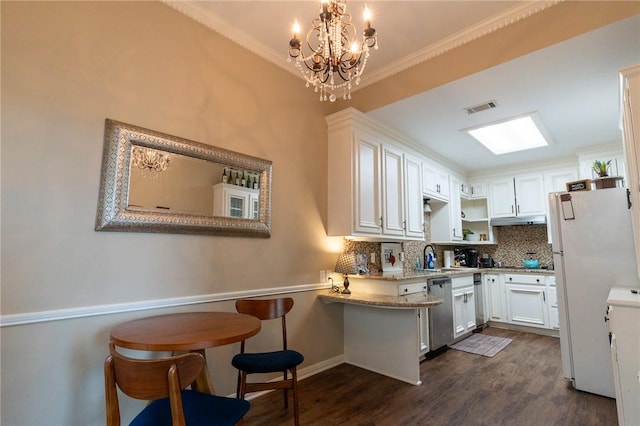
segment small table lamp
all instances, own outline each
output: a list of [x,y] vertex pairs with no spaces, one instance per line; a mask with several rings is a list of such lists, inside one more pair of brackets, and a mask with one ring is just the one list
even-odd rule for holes
[[340,273],[344,275],[344,282],[343,280],[344,290],[340,293],[345,294],[352,294],[348,288],[349,286],[349,282],[347,274],[353,274],[357,273],[355,257],[354,253],[348,253],[346,254],[341,254],[338,259],[336,265],[334,269],[335,272]]

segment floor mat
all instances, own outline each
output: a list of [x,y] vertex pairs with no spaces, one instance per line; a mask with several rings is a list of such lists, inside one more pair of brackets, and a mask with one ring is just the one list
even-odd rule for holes
[[449,347],[452,349],[458,350],[490,357],[494,356],[512,342],[512,339],[493,336],[476,333],[457,343]]

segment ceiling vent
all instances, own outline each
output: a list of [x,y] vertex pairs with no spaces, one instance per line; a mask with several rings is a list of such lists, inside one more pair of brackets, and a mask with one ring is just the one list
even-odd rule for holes
[[496,101],[492,100],[487,102],[473,106],[464,108],[465,110],[468,114],[472,114],[486,110],[496,108],[498,105]]

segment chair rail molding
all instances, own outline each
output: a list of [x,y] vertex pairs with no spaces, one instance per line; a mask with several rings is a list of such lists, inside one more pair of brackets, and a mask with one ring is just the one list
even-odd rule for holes
[[124,303],[99,305],[14,314],[0,315],[0,328],[14,326],[81,318],[104,315],[118,314],[132,312],[176,307],[225,301],[247,298],[313,291],[330,288],[330,284],[322,283],[316,284],[303,284],[294,286],[278,287],[223,293],[217,293],[165,299],[155,299]]

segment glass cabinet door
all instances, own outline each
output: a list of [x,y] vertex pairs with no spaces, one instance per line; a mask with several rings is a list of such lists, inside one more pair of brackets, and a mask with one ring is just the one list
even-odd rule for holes
[[229,211],[227,212],[229,217],[239,218],[243,218],[245,217],[244,213],[245,209],[245,197],[238,197],[231,194],[229,198],[229,203],[228,205]]

